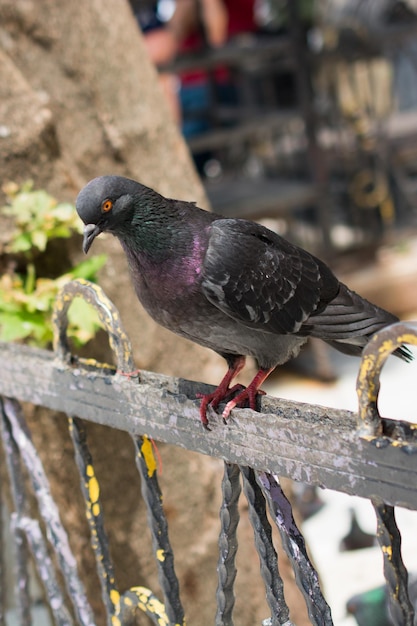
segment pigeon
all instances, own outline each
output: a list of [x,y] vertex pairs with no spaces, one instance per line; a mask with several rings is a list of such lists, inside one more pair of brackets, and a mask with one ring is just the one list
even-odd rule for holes
[[378,587],[353,596],[349,599],[346,605],[347,614],[354,616],[358,626],[394,626],[390,618],[388,612],[388,593],[385,585]]
[[[248,406],[254,410],[261,385],[275,368],[296,356],[309,337],[318,337],[347,355],[359,355],[374,333],[386,326],[398,321],[397,317],[369,302],[340,282],[324,262],[260,224],[245,219],[229,218],[197,208],[196,203],[166,198],[143,184],[121,176],[109,175],[92,179],[80,192],[76,201],[76,209],[84,225],[83,251],[87,254],[96,236],[105,231],[117,237],[126,255],[135,291],[144,308],[156,322],[179,335],[213,350],[226,360],[228,368],[226,374],[215,391],[201,396],[200,413],[201,422],[208,429],[207,409],[210,405],[215,411],[222,402],[226,402],[222,415],[225,421],[234,407]],[[255,358],[259,370],[246,388],[231,383],[244,366],[247,355]],[[406,346],[401,346],[393,354],[409,362],[413,356]]]
[[355,509],[351,508],[349,512],[350,516],[350,528],[347,534],[342,539],[339,547],[340,551],[353,551],[371,547],[376,544],[376,538],[375,534],[371,534],[364,531],[361,527],[359,523]]

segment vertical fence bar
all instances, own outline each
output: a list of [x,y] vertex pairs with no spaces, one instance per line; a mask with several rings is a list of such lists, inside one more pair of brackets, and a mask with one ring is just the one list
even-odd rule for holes
[[26,517],[16,517],[15,525],[25,533],[40,578],[44,586],[48,603],[54,618],[54,626],[73,626],[73,621],[65,605],[64,596],[55,576],[54,567],[49,555],[40,526],[37,520]]
[[414,608],[410,601],[408,593],[408,574],[401,557],[401,536],[395,518],[395,511],[393,507],[381,502],[374,501],[373,504],[377,519],[377,538],[383,554],[384,570],[384,574],[387,582],[388,592],[392,613],[392,617],[396,626],[413,626],[414,622]]
[[258,482],[268,503],[271,514],[279,530],[283,546],[293,567],[297,584],[305,599],[310,619],[315,626],[333,626],[330,608],[324,598],[321,592],[318,575],[308,556],[304,539],[297,526],[293,517],[291,505],[282,490],[277,477],[264,472],[256,473]]
[[292,626],[289,617],[289,610],[284,597],[283,582],[279,574],[277,554],[273,545],[271,527],[267,518],[265,500],[259,486],[256,481],[254,470],[240,465],[243,483],[243,489],[249,505],[249,517],[254,530],[255,544],[260,559],[261,573],[265,585],[267,601],[271,611],[271,617],[270,626]]
[[233,588],[236,574],[235,558],[238,546],[237,537],[237,528],[239,520],[238,502],[241,491],[240,482],[240,471],[238,466],[225,462],[221,489],[223,497],[220,512],[220,519],[221,527],[219,538],[218,585],[216,595],[217,603],[216,626],[233,626],[233,620],[232,616],[235,600]]
[[15,584],[17,606],[20,626],[31,626],[32,622],[31,617],[31,603],[29,593],[28,550],[27,542],[24,532],[20,529],[16,523],[17,516],[26,514],[27,505],[24,492],[24,483],[20,461],[18,447],[12,433],[11,426],[5,408],[3,400],[0,398],[1,410],[1,433],[10,483],[12,497],[15,509],[15,511],[11,516],[11,531],[14,541],[16,563],[15,568],[16,579]]
[[147,508],[148,522],[151,531],[153,547],[156,559],[159,580],[164,597],[165,609],[171,624],[177,626],[185,625],[185,617],[179,594],[179,585],[174,566],[174,557],[168,534],[168,525],[162,503],[162,496],[157,479],[157,469],[151,441],[148,437],[132,437],[136,450],[136,463],[141,479],[141,485],[142,495]]
[[88,448],[85,427],[80,419],[68,416],[70,434],[73,442],[76,462],[80,473],[81,487],[86,505],[86,515],[90,530],[92,547],[95,557],[97,570],[102,592],[103,603],[106,609],[108,626],[112,626],[112,616],[116,613],[120,596],[116,587],[113,564],[111,560],[107,535],[105,530],[101,504],[99,498],[100,490],[98,481],[95,475],[92,458]]

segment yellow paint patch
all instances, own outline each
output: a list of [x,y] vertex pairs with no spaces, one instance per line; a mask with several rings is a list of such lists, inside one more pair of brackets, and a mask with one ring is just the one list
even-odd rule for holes
[[382,552],[387,555],[391,560],[392,557],[392,547],[390,546],[382,546]]
[[157,561],[164,562],[165,560],[165,551],[162,549],[158,549],[156,553],[156,558],[159,560]]
[[100,493],[100,489],[99,484],[96,477],[95,478],[94,469],[92,465],[88,465],[86,468],[86,474],[90,477],[87,485],[89,496],[90,501],[92,504],[97,503]]
[[145,437],[144,436],[140,451],[145,461],[147,468],[149,477],[153,476],[157,468],[156,462],[151,442],[149,438]]
[[112,589],[110,592],[110,599],[114,606],[118,606],[120,601],[120,596],[119,592],[115,589]]

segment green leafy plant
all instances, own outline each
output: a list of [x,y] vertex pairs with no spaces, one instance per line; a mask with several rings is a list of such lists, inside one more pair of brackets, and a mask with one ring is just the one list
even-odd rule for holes
[[[59,290],[67,281],[79,278],[95,281],[99,270],[106,261],[105,255],[94,256],[56,276],[42,276],[38,268],[42,266],[43,257],[54,252],[48,251],[48,245],[58,239],[69,238],[75,233],[82,233],[82,225],[72,204],[68,203],[59,203],[44,190],[33,190],[32,183],[28,182],[19,187],[13,183],[3,186],[7,199],[7,205],[2,208],[2,214],[13,218],[14,226],[4,244],[3,266],[4,272],[0,278],[0,340],[7,341],[24,340],[28,343],[43,347],[49,345],[52,340],[51,316],[54,302]],[[69,310],[69,334],[78,345],[82,345],[94,336],[99,326],[97,316],[93,309],[80,299],[76,299]]]

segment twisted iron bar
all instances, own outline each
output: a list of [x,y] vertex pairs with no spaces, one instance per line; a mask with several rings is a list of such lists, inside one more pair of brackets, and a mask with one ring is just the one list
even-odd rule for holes
[[64,597],[55,575],[54,568],[47,549],[38,521],[29,516],[28,505],[24,487],[24,480],[22,474],[18,447],[13,437],[11,425],[2,402],[2,436],[5,449],[12,496],[16,510],[11,516],[11,525],[18,550],[17,555],[17,583],[20,619],[22,624],[31,624],[28,564],[27,546],[30,549],[55,619],[57,626],[72,626],[73,621],[65,605]]
[[[19,451],[21,458],[28,470],[33,490],[36,495],[40,514],[45,522],[47,537],[55,553],[67,587],[69,596],[73,604],[78,621],[81,626],[94,626],[94,619],[92,611],[86,597],[84,587],[78,576],[75,558],[70,547],[67,534],[61,522],[58,509],[51,495],[49,484],[41,463],[31,439],[18,403],[14,400],[4,398],[2,402],[5,416],[10,423],[12,437]],[[23,492],[19,491],[21,497]]]
[[24,532],[29,544],[31,552],[34,558],[40,578],[44,586],[49,605],[54,616],[54,622],[56,626],[73,626],[73,620],[65,605],[65,600],[60,587],[54,574],[54,567],[52,561],[49,556],[45,541],[38,520],[27,517],[18,517],[16,514],[13,521],[16,527]]
[[391,609],[392,617],[396,626],[413,626],[414,622],[414,608],[409,598],[408,589],[408,573],[401,558],[401,536],[395,518],[395,508],[382,502],[373,501],[373,505],[377,519],[377,538],[383,554],[384,569],[384,573],[387,583],[388,593]]
[[15,522],[17,516],[26,514],[28,509],[23,487],[24,483],[20,461],[18,447],[13,437],[10,423],[5,408],[3,399],[0,399],[1,407],[1,435],[4,448],[12,498],[16,513],[11,518],[11,530],[14,541],[16,564],[16,578],[15,585],[19,619],[20,626],[31,626],[31,617],[29,589],[28,558],[28,546],[26,537],[23,531]]
[[241,491],[240,484],[240,471],[237,465],[224,462],[224,472],[221,487],[223,497],[220,512],[220,519],[221,527],[218,544],[219,548],[218,573],[218,585],[216,593],[217,607],[215,626],[233,626],[232,614],[235,602],[235,598],[233,590],[236,573],[235,558],[238,546],[236,530],[239,522],[238,502]]
[[266,598],[271,611],[271,617],[270,626],[292,626],[289,617],[289,610],[284,597],[283,582],[279,573],[277,554],[273,545],[271,527],[267,518],[265,499],[260,488],[257,483],[254,470],[240,465],[244,492],[249,504],[249,516],[254,531],[255,545],[260,559],[261,573],[266,589]]
[[304,539],[297,526],[293,517],[291,505],[282,490],[277,477],[264,472],[256,472],[257,481],[269,506],[270,512],[276,524],[280,534],[283,546],[293,567],[297,584],[304,597],[311,622],[315,626],[333,626],[330,608],[324,598],[321,592],[318,575],[308,556]]
[[146,504],[148,521],[151,532],[154,552],[158,569],[158,576],[164,597],[165,609],[169,619],[169,624],[174,626],[185,625],[185,617],[179,594],[179,585],[174,566],[174,554],[169,540],[168,525],[162,503],[162,496],[157,478],[157,468],[151,441],[146,437],[132,437],[136,450],[136,463],[141,479],[141,486],[142,496]]
[[92,548],[95,556],[97,571],[101,586],[103,602],[106,609],[108,626],[112,626],[112,618],[116,612],[119,599],[119,593],[116,588],[113,564],[111,560],[107,535],[105,529],[99,495],[100,491],[98,482],[96,478],[91,455],[87,444],[86,431],[82,421],[77,418],[69,417],[69,429],[75,452],[75,459],[80,475],[81,487],[86,505],[86,515],[90,530]]

